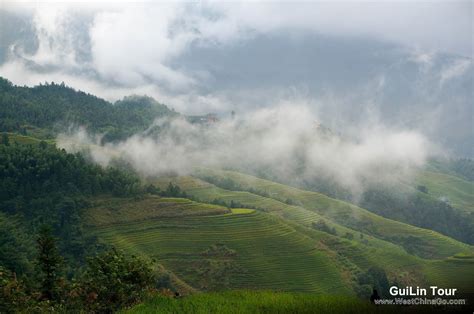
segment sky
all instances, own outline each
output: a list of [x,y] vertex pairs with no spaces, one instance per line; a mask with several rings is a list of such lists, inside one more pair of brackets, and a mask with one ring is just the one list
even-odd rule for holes
[[[8,25],[1,34],[3,62],[0,72],[20,84],[34,84],[41,81],[62,80],[73,86],[95,92],[110,100],[129,92],[143,93],[147,92],[160,98],[179,95],[189,95],[191,90],[197,99],[205,94],[201,89],[212,89],[212,71],[182,67],[174,61],[184,54],[191,55],[194,50],[207,48],[216,51],[231,51],[235,47],[258,37],[286,34],[283,40],[290,43],[302,34],[365,40],[369,39],[396,44],[409,49],[422,58],[437,52],[444,52],[472,58],[472,16],[473,12],[472,1],[389,1],[371,2],[349,1],[305,1],[301,2],[285,1],[255,1],[241,2],[215,1],[70,1],[20,1],[10,2],[2,0],[0,18]],[[14,27],[5,15],[17,15],[16,23],[21,27]],[[208,102],[219,101],[208,95]],[[12,29],[19,34],[5,34]],[[190,109],[181,104],[179,109]]]
[[16,84],[32,86],[44,82],[61,82],[112,101],[131,94],[146,94],[182,113],[199,114],[210,112],[226,115],[232,110],[241,113],[289,102],[304,103],[328,126],[339,130],[348,126],[355,128],[368,121],[409,128],[418,128],[429,136],[462,150],[471,143],[472,135],[473,14],[473,1],[245,1],[20,1],[11,2],[0,0],[0,74]]

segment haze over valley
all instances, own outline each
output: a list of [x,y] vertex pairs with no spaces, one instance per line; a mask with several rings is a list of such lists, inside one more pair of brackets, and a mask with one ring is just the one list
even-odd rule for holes
[[[1,2],[0,14],[0,312],[181,313],[313,313],[372,313],[429,310],[465,310],[472,304],[474,268],[474,175],[472,3],[468,1],[433,2],[259,2],[167,1],[115,2],[101,1]],[[455,295],[439,297],[446,305],[374,305],[400,298],[411,303],[414,296],[394,296],[390,291],[420,287],[430,292],[432,286],[457,289]]]

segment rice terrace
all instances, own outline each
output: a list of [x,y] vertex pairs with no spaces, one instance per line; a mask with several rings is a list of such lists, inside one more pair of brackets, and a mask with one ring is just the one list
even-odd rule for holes
[[469,0],[431,1],[274,1],[210,1],[0,0],[0,313],[298,314],[303,313],[471,313],[474,308],[474,227],[473,2]]

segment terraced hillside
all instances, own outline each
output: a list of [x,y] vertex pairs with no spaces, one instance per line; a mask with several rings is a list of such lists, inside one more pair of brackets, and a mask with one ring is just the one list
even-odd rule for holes
[[[155,258],[167,268],[196,288],[206,290],[237,288],[250,288],[317,292],[324,293],[351,294],[350,283],[344,279],[332,258],[316,247],[314,241],[277,218],[261,212],[245,209],[233,209],[231,213],[209,212],[204,208],[198,215],[167,217],[161,214],[158,219],[134,220],[131,216],[128,223],[118,222],[114,224],[101,224],[102,219],[93,220],[96,224],[95,229],[98,236],[107,242],[133,253]],[[100,217],[103,207],[96,207],[90,217]],[[155,205],[161,207],[163,203],[170,204],[170,199],[158,200],[154,198]],[[179,207],[182,202],[179,198],[174,206]]]
[[463,210],[469,214],[474,213],[474,184],[457,176],[438,172],[428,171],[423,171],[417,178],[417,184],[422,185],[427,187],[427,193],[432,196],[439,199],[444,199],[450,203],[454,207]]
[[[190,177],[176,179],[176,183],[180,185],[192,195],[208,201],[216,197],[228,201],[233,199],[247,205],[270,209],[284,208],[286,202],[295,204],[308,215],[308,211],[318,215],[301,222],[308,226],[312,218],[321,217],[345,227],[401,246],[410,253],[425,258],[444,258],[460,252],[472,252],[472,247],[448,237],[433,231],[416,227],[381,217],[366,210],[345,202],[331,198],[319,193],[301,190],[240,173],[227,171],[206,170],[198,171],[196,175],[205,180],[219,184],[230,181],[239,191],[232,191],[221,189],[207,182]],[[164,185],[167,179],[162,179],[160,184]],[[287,215],[295,214],[296,210],[292,210]]]
[[[141,200],[129,200],[123,203],[113,199],[99,199],[89,212],[91,227],[102,240],[130,252],[157,259],[162,265],[197,290],[245,289],[274,289],[284,291],[312,291],[321,293],[355,294],[358,284],[357,277],[376,265],[384,269],[390,280],[400,284],[438,284],[458,287],[470,292],[474,286],[474,260],[472,259],[472,247],[430,231],[380,217],[355,206],[317,194],[232,172],[208,172],[199,176],[217,177],[233,180],[236,190],[224,189],[195,177],[160,178],[151,181],[164,188],[170,181],[176,183],[196,201],[151,196]],[[227,208],[206,203],[219,201],[252,209],[238,208],[231,212]],[[323,221],[332,232],[318,229],[313,223]]]

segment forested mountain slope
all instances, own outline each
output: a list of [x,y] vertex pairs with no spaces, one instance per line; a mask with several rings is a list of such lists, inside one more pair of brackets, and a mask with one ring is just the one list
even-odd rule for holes
[[105,133],[103,140],[108,141],[123,139],[135,133],[146,130],[156,118],[164,116],[173,116],[178,114],[164,105],[157,102],[152,98],[144,96],[129,96],[113,104],[98,97],[75,90],[62,84],[53,83],[31,87],[23,87],[15,86],[5,78],[0,78],[0,131],[18,132],[24,135],[33,135],[45,138],[54,137],[57,132],[64,131],[71,127],[86,127],[89,131],[97,133]]

